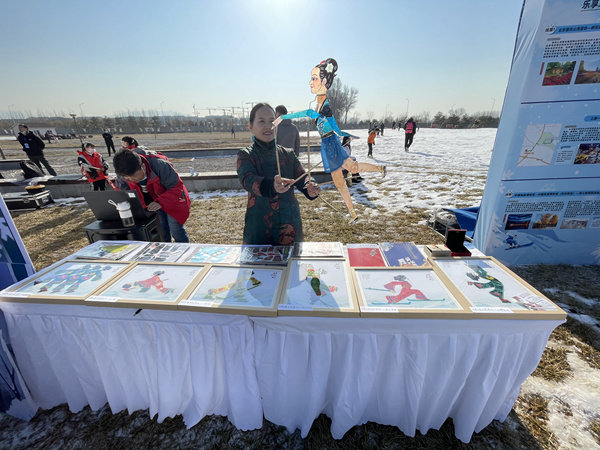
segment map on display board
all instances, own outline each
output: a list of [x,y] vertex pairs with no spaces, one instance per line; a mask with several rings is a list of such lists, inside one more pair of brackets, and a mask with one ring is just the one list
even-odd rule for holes
[[506,96],[474,236],[476,247],[508,264],[548,263],[600,264],[600,3],[581,0],[527,0],[524,4]]

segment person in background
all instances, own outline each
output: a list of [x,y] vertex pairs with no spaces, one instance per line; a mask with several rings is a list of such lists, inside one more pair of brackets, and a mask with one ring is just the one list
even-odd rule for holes
[[111,155],[111,148],[113,153],[117,153],[114,146],[113,137],[111,133],[110,133],[108,129],[105,129],[102,135],[103,139],[104,137],[105,144],[107,148],[109,158]]
[[[287,148],[293,149],[297,157],[299,156],[300,146],[300,135],[297,127],[292,123],[291,119],[285,119],[277,127],[277,144]],[[287,108],[283,105],[278,105],[275,109],[276,119],[280,116],[288,113]]]
[[[243,188],[248,191],[248,199],[243,236],[243,243],[249,245],[291,245],[295,242],[303,241],[302,221],[298,202],[294,194],[294,187],[301,191],[310,201],[318,197],[320,190],[318,185],[304,177],[300,178],[305,172],[294,152],[276,144],[276,131],[272,124],[275,119],[275,112],[271,106],[266,103],[258,103],[252,108],[248,127],[252,135],[252,144],[238,152],[237,161],[237,171],[239,180]],[[278,173],[277,157],[278,157],[281,174]]]
[[128,136],[124,136],[122,139],[121,144],[122,148],[125,149],[131,150],[141,155],[146,155],[146,152],[144,148],[140,148],[140,147],[136,139],[132,137]]
[[108,165],[104,160],[100,153],[95,150],[95,146],[91,143],[82,144],[82,150],[78,150],[78,155],[77,162],[81,169],[82,173],[92,185],[94,191],[100,190],[104,191],[106,188]]
[[381,135],[383,136],[384,135],[384,131],[385,125],[383,121],[382,121],[379,127]]
[[378,130],[377,128],[374,128],[369,131],[368,140],[367,138],[368,148],[368,157],[373,158],[373,146],[375,143],[375,138],[377,134]]
[[113,159],[113,163],[115,171],[119,177],[116,184],[118,188],[136,191],[143,205],[149,211],[158,213],[160,230],[163,240],[167,242],[189,242],[189,238],[184,225],[190,214],[191,201],[188,193],[180,177],[168,161],[152,154],[145,156],[132,151],[123,150],[116,153]]
[[[341,143],[343,148],[345,149],[349,156],[354,162],[357,159],[351,155],[352,150],[351,145],[352,138],[349,136],[344,136]],[[348,176],[348,172],[345,168],[343,172],[349,186],[355,183],[362,181],[363,179],[358,172],[351,175],[351,179],[349,181],[347,177]]]
[[29,159],[36,164],[43,174],[42,163],[50,175],[56,176],[57,174],[45,157],[43,152],[45,145],[41,139],[29,130],[27,125],[23,124],[18,124],[19,132],[17,138],[23,148],[22,150],[26,153]]
[[412,117],[407,120],[404,126],[405,134],[405,151],[408,152],[410,147],[412,144],[415,133],[416,135],[417,126]]

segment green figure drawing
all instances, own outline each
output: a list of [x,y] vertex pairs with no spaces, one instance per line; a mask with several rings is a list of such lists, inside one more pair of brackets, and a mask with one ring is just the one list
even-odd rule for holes
[[321,280],[321,276],[327,272],[323,269],[315,270],[312,265],[306,265],[306,273],[305,280],[309,281],[312,290],[316,294],[317,298],[311,300],[311,305],[319,301],[320,301],[326,304],[322,297],[329,293],[335,292],[338,288],[334,286],[328,286],[325,282]]
[[[473,285],[479,289],[492,289],[489,294],[499,299],[504,303],[511,303],[508,299],[503,298],[504,286],[502,282],[494,277],[488,274],[487,271],[478,265],[471,265],[470,267],[475,273],[468,273],[466,274],[472,281],[467,282],[469,286]],[[487,283],[483,281],[487,279]]]

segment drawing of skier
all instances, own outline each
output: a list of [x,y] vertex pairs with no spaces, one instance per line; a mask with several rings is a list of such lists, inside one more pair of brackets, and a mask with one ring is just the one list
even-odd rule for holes
[[[487,271],[478,265],[467,266],[476,273],[467,272],[466,276],[473,280],[468,282],[469,286],[473,285],[479,289],[486,289],[490,288],[492,289],[489,294],[500,299],[504,303],[511,303],[510,300],[503,298],[504,288],[503,283],[499,280],[487,273]],[[477,281],[481,278],[488,281],[484,283]]]
[[250,271],[249,277],[246,270],[242,275],[235,280],[218,288],[209,289],[205,297],[208,299],[215,299],[219,294],[226,293],[226,297],[230,294],[238,301],[245,301],[244,298],[245,293],[251,289],[258,287],[263,283],[261,281],[254,277],[254,271]]
[[328,286],[320,277],[328,272],[322,268],[315,270],[311,264],[306,265],[302,263],[301,268],[301,274],[302,272],[302,266],[305,266],[305,276],[304,280],[309,283],[311,291],[311,297],[310,304],[313,305],[318,302],[328,306],[336,306],[336,301],[332,298],[330,302],[327,302],[325,298],[328,293],[332,293],[337,291],[339,287],[333,286]]
[[414,294],[416,300],[426,300],[426,297],[420,290],[412,288],[411,284],[404,275],[398,275],[394,276],[394,280],[384,285],[384,288],[394,293],[395,293],[397,285],[401,287],[400,292],[396,295],[387,295],[386,298],[389,303],[398,303]]
[[509,246],[509,248],[515,248],[519,247],[519,245],[516,239],[517,235],[511,236],[512,235],[508,235],[508,236],[505,240],[505,241]]
[[58,271],[49,279],[45,279],[34,281],[34,285],[43,284],[43,286],[40,286],[39,293],[46,292],[52,287],[51,293],[60,293],[63,289],[67,289],[63,293],[73,293],[84,281],[97,281],[102,279],[102,271],[106,270],[110,270],[110,266],[104,266],[87,264],[79,268],[71,268]]
[[124,284],[121,288],[125,291],[129,291],[134,288],[138,287],[140,288],[139,292],[144,293],[148,291],[154,286],[160,293],[167,294],[172,292],[175,290],[172,288],[168,288],[164,287],[164,283],[160,276],[166,272],[160,270],[153,273],[153,276],[147,279]]

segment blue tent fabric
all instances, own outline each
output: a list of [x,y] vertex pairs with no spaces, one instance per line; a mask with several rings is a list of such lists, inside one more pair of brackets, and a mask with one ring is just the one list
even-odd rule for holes
[[467,230],[466,235],[471,238],[473,237],[475,226],[477,220],[477,216],[479,211],[479,206],[474,207],[465,208],[457,209],[447,209],[453,212],[461,229]]

